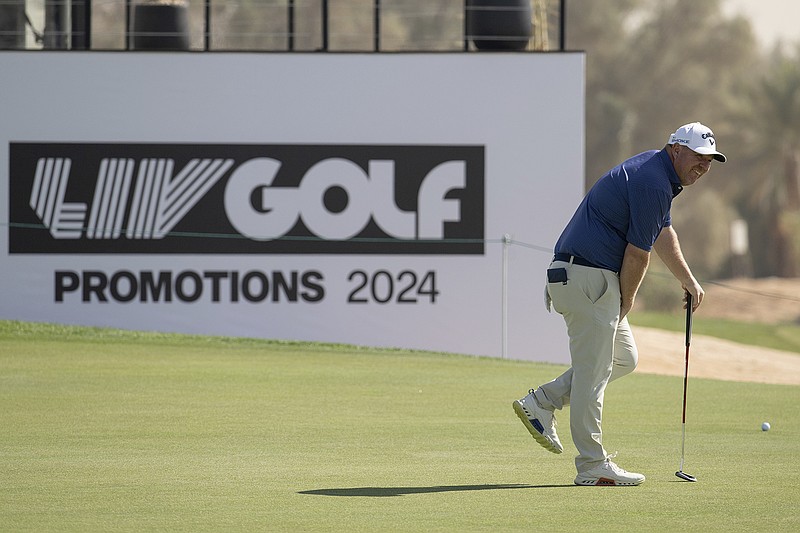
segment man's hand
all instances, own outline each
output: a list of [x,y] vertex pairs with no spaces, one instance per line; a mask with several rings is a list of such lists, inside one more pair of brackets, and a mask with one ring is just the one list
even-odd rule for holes
[[691,294],[692,298],[692,312],[696,311],[700,305],[704,297],[704,291],[697,281],[696,279],[692,278],[693,282],[692,284],[687,284],[682,286],[684,290],[684,303],[683,307],[685,310],[687,306],[686,297],[686,293]]

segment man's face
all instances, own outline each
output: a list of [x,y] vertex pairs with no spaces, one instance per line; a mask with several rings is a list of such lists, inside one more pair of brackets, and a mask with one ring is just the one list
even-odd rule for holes
[[674,167],[682,186],[688,186],[693,184],[703,175],[709,171],[714,155],[705,155],[699,154],[684,145],[675,144],[670,147],[670,152],[673,156],[672,158]]

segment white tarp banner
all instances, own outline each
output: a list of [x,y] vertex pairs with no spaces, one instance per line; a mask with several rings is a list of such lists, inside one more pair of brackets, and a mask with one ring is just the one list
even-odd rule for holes
[[582,54],[242,54],[1,52],[3,89],[0,101],[0,220],[5,226],[0,233],[0,318],[149,330],[333,342],[568,362],[566,334],[559,316],[545,312],[543,298],[544,271],[551,258],[551,247],[582,196],[584,145],[584,58]]

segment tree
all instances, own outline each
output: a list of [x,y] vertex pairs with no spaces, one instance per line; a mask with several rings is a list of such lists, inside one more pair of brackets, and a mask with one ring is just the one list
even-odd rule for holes
[[800,56],[800,43],[795,50],[796,57],[786,56],[780,47],[776,47],[762,76],[758,77],[748,93],[750,102],[746,116],[748,128],[744,129],[747,142],[747,155],[755,162],[749,190],[745,191],[741,203],[759,219],[763,237],[757,244],[760,248],[759,253],[764,259],[763,272],[786,277],[800,276],[800,68],[797,61]]
[[567,6],[566,35],[568,50],[586,50],[586,182],[587,188],[607,170],[619,162],[628,126],[633,119],[625,100],[625,85],[627,81],[624,64],[628,46],[627,35],[629,19],[638,12],[644,0],[568,0]]

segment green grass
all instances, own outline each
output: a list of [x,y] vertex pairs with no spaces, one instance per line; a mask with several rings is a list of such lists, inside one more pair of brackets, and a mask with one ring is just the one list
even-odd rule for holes
[[[698,314],[694,314],[692,328],[693,333],[712,336],[743,344],[759,346],[780,350],[800,353],[800,325],[788,324],[766,324],[754,322],[745,322],[712,318],[705,318]],[[633,325],[683,332],[685,331],[685,315],[679,314],[639,311],[630,314],[630,320]]]
[[[606,393],[605,444],[625,469],[646,473],[648,481],[638,488],[576,488],[567,412],[559,414],[564,455],[549,454],[534,443],[511,410],[511,401],[564,369],[560,366],[450,355],[313,344],[155,334],[0,322],[0,531],[582,531],[615,530],[791,531],[800,529],[796,503],[800,498],[800,482],[795,474],[800,446],[800,387],[734,383],[699,379],[690,381],[685,470],[699,478],[697,483],[680,482],[674,475],[680,455],[681,378],[634,374],[611,385]],[[773,423],[770,433],[759,430],[763,420]]]

